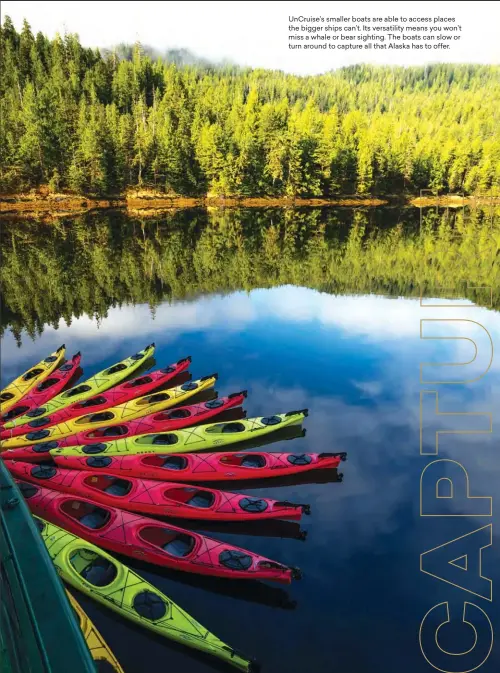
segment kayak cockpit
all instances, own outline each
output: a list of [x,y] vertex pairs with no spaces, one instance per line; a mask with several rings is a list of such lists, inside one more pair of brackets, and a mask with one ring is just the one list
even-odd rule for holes
[[188,460],[185,456],[167,455],[154,454],[144,457],[141,461],[142,465],[150,467],[156,467],[165,469],[178,471],[185,470],[188,466]]
[[128,480],[106,475],[92,476],[87,477],[82,481],[85,485],[103,492],[109,495],[119,497],[123,497],[129,494],[132,489],[133,483]]
[[66,516],[74,520],[84,527],[94,530],[98,530],[103,528],[109,523],[111,516],[109,511],[101,507],[96,506],[81,500],[75,499],[63,502],[60,508],[62,513]]
[[165,497],[179,503],[197,508],[209,509],[215,504],[215,494],[208,490],[199,489],[191,487],[173,487],[175,488],[166,489],[164,492]]
[[266,458],[261,454],[245,453],[243,454],[225,455],[220,458],[219,461],[223,466],[242,467],[254,469],[264,468],[267,463]]
[[184,558],[188,556],[193,552],[196,542],[195,537],[191,535],[167,528],[161,528],[157,526],[143,526],[139,532],[139,537],[145,542],[161,549],[171,555],[180,558]]
[[114,420],[115,416],[114,412],[108,411],[104,411],[91,414],[87,415],[80,418],[74,421],[75,425],[84,425],[96,423],[105,423],[103,422]]
[[88,432],[85,436],[91,439],[105,437],[109,438],[120,437],[127,435],[129,431],[126,425],[117,425],[115,426],[110,426],[93,430]]
[[80,548],[71,554],[69,558],[69,562],[74,571],[87,582],[92,585],[98,587],[108,586],[116,579],[118,572],[116,565],[106,558],[86,548]]

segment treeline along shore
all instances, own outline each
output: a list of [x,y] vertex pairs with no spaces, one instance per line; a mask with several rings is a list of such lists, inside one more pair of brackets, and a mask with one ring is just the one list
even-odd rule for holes
[[349,193],[368,200],[391,194],[419,195],[420,189],[475,195],[497,192],[500,179],[500,66],[439,64],[412,68],[357,65],[320,75],[301,77],[279,71],[210,64],[189,57],[189,64],[158,56],[139,44],[105,51],[83,47],[75,34],[50,38],[40,33],[34,36],[27,21],[18,32],[7,16],[1,28],[0,112],[3,141],[0,145],[0,189],[11,197],[45,188],[51,195],[74,194],[92,198],[124,196],[130,189],[148,189],[170,197],[209,198],[337,199]]

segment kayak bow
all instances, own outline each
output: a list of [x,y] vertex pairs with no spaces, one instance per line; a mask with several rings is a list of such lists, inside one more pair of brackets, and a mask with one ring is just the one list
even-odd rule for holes
[[62,469],[57,467],[6,460],[5,464],[15,478],[79,497],[87,498],[95,502],[139,513],[180,518],[227,521],[248,521],[272,519],[300,520],[303,513],[310,514],[310,505],[275,500],[203,487],[195,487],[190,485],[139,479],[132,477],[123,478],[101,473]]
[[76,402],[84,400],[99,393],[107,390],[129,376],[148,360],[153,355],[155,348],[154,342],[143,350],[105,369],[83,382],[59,394],[42,407],[35,409],[7,424],[7,428],[23,425],[34,418],[51,414],[57,410],[64,408]]
[[78,351],[73,357],[70,362],[63,364],[45,379],[39,383],[33,388],[12,408],[1,416],[2,423],[10,421],[18,417],[23,415],[45,403],[62,391],[75,375],[79,367],[81,359],[81,355]]
[[300,571],[224,542],[153,519],[106,505],[97,505],[92,500],[58,492],[24,481],[17,481],[18,485],[32,512],[42,518],[109,551],[145,561],[160,566],[198,574],[235,579],[270,580],[286,584],[301,577]]
[[65,353],[65,347],[64,345],[33,367],[18,377],[0,392],[0,407],[2,415],[9,411],[14,405],[21,401],[26,394],[36,385],[45,379],[62,363]]
[[245,672],[249,672],[253,669],[252,662],[211,633],[160,591],[125,565],[94,545],[58,527],[35,516],[35,520],[54,564],[64,581],[127,619],[160,635],[213,655]]

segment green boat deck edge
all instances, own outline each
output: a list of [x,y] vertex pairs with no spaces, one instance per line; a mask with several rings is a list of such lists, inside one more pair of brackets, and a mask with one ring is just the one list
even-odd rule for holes
[[96,668],[61,582],[25,502],[17,487],[0,458],[0,673],[68,673],[96,673]]

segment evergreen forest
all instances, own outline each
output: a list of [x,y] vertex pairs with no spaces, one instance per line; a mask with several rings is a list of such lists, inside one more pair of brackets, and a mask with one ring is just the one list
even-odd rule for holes
[[103,51],[82,46],[77,35],[69,34],[51,39],[40,33],[35,36],[26,20],[19,32],[7,16],[1,28],[0,116],[1,120],[0,186],[3,193],[21,193],[44,185],[51,191],[93,195],[114,195],[139,188],[179,195],[306,197],[331,197],[344,194],[372,195],[414,193],[425,187],[443,193],[497,193],[500,182],[500,66],[435,64],[423,67],[376,67],[361,64],[313,76],[298,76],[278,71],[211,64],[205,61],[168,55],[161,57],[139,44]]

